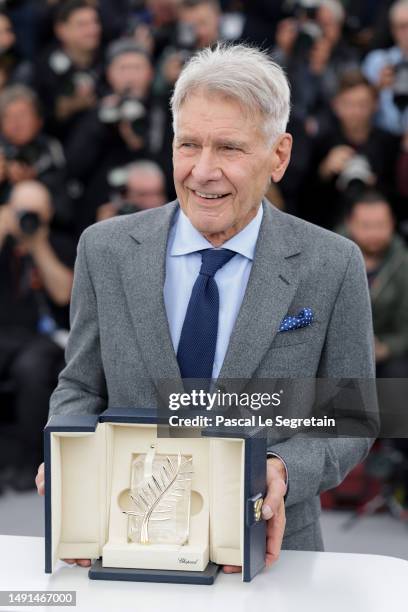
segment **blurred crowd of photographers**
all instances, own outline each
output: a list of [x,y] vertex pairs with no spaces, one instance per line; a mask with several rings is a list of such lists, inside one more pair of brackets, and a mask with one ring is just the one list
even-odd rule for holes
[[41,459],[41,431],[48,414],[48,399],[64,361],[63,351],[69,326],[68,313],[77,239],[82,231],[93,222],[158,206],[175,198],[172,176],[172,131],[169,99],[183,64],[199,49],[223,41],[252,43],[266,50],[285,68],[291,83],[293,102],[289,130],[294,136],[293,160],[282,182],[271,186],[268,196],[278,207],[331,230],[342,232],[360,245],[364,255],[372,299],[378,376],[408,377],[408,261],[406,242],[408,231],[408,0],[228,0],[0,0],[0,490],[10,482],[18,491],[33,487],[33,475]]

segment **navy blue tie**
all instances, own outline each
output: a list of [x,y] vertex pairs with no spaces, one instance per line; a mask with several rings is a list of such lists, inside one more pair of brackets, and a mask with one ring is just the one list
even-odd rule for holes
[[177,354],[178,361],[182,378],[211,379],[218,331],[219,295],[217,284],[214,278],[215,273],[234,256],[235,252],[225,249],[206,249],[201,251],[202,261],[201,269],[193,287],[181,333]]

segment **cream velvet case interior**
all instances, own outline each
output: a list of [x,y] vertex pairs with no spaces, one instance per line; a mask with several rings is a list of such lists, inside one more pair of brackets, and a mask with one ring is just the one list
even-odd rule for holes
[[[218,565],[241,565],[243,580],[250,581],[264,566],[266,535],[265,523],[260,519],[260,507],[265,488],[266,464],[266,444],[264,439],[252,437],[228,437],[210,432],[200,437],[183,438],[159,437],[155,410],[110,409],[99,415],[54,416],[49,420],[44,433],[45,448],[46,512],[46,572],[51,573],[58,558],[87,558],[96,559],[89,573],[90,579],[139,580],[212,584]],[[182,477],[189,481],[188,536],[183,543],[142,543],[129,538],[129,521],[135,520],[126,513],[132,506],[130,495],[132,466],[152,450],[173,467],[181,457],[186,466],[192,465],[190,475]]]

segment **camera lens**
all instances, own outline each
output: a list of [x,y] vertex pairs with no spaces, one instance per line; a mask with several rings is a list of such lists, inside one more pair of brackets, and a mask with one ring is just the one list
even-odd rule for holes
[[40,226],[40,219],[37,213],[23,210],[18,213],[19,223],[22,232],[26,235],[32,235],[36,233]]

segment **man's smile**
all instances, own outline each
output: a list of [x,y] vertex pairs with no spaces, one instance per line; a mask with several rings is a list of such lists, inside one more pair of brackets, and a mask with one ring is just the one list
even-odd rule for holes
[[189,189],[196,200],[203,203],[204,201],[206,204],[210,201],[220,202],[225,200],[232,193],[224,192],[219,192],[221,193],[213,192],[214,193],[198,190]]

